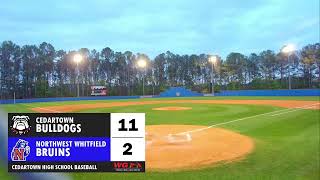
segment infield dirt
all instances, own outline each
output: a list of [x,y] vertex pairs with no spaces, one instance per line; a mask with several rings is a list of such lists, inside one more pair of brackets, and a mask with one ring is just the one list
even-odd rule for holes
[[254,150],[254,142],[249,137],[227,130],[220,128],[211,128],[189,134],[175,135],[169,140],[168,134],[172,134],[184,132],[197,129],[205,128],[207,126],[177,125],[153,125],[145,127],[147,132],[146,139],[146,164],[147,170],[161,170],[172,171],[184,169],[195,169],[221,162],[229,162],[239,160]]

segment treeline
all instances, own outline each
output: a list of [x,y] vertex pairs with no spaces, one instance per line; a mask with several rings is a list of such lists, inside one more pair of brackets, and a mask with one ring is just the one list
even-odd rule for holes
[[[142,80],[145,76],[145,94],[158,94],[170,86],[182,86],[206,93],[210,92],[211,72],[212,65],[208,61],[209,56],[205,54],[195,55],[178,55],[168,51],[151,59],[145,54],[139,53],[135,54],[129,51],[123,52],[116,52],[107,47],[100,51],[83,48],[77,51],[56,50],[51,44],[44,42],[39,45],[28,45],[20,46],[10,41],[3,41],[0,47],[0,91],[1,99],[13,98],[13,93],[18,98],[53,97],[76,96],[77,78],[76,65],[72,58],[77,52],[83,56],[83,60],[79,65],[80,96],[87,96],[91,94],[90,85],[106,85],[110,95],[142,95]],[[214,64],[214,80],[215,90],[260,89],[283,89],[288,88],[288,71],[292,73],[292,88],[319,88],[320,56],[320,43],[307,45],[291,55],[289,62],[287,54],[266,50],[257,54],[253,53],[247,56],[243,54],[235,52],[230,53],[224,60],[220,58]],[[144,58],[147,62],[147,67],[143,69],[137,67],[137,60]]]

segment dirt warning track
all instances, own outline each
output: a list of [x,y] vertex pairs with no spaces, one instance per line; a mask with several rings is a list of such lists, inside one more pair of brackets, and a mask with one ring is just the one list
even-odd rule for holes
[[141,101],[119,102],[102,103],[86,104],[79,104],[61,105],[57,106],[37,107],[31,108],[32,111],[45,113],[60,112],[71,112],[91,109],[102,108],[120,107],[125,106],[150,105],[155,104],[187,104],[185,103],[194,104],[235,104],[258,105],[268,105],[286,108],[293,108],[306,106],[306,109],[320,109],[320,104],[314,105],[318,101],[308,101],[286,100],[152,100],[148,101]]

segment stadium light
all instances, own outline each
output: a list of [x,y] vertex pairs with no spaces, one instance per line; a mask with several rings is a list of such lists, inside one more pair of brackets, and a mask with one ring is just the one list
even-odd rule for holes
[[[139,67],[144,69],[144,70],[146,74],[146,69],[147,63],[145,59],[139,59],[137,62],[137,64]],[[144,87],[144,79],[145,79],[143,75],[142,79],[143,83],[143,87],[142,92],[143,90],[143,97],[145,93],[144,90],[145,92]]]
[[288,61],[289,65],[288,76],[288,89],[291,90],[291,71],[290,73],[291,67],[290,56],[292,52],[294,52],[296,50],[295,45],[291,44],[288,44],[284,46],[283,47],[281,50],[282,53],[287,54]]
[[282,52],[288,54],[294,51],[295,51],[296,47],[295,49],[295,45],[291,44],[288,44],[284,46],[281,50]]
[[209,56],[208,60],[211,64],[211,69],[212,67],[211,72],[211,92],[214,97],[214,81],[213,77],[214,69],[214,65],[216,65],[218,58],[218,56],[216,55],[212,55],[214,56]]
[[74,62],[76,62],[78,65],[82,60],[83,59],[82,55],[78,54],[75,54],[73,58]]
[[217,56],[215,54],[214,56],[210,56],[209,58],[209,62],[213,64],[216,64],[217,60]]
[[79,68],[79,64],[82,60],[83,59],[82,55],[78,54],[75,54],[73,58],[73,59],[77,66],[76,65],[77,73],[77,97],[79,97],[79,77],[80,73]]
[[142,59],[139,59],[137,63],[139,67],[144,68],[146,67],[146,60]]

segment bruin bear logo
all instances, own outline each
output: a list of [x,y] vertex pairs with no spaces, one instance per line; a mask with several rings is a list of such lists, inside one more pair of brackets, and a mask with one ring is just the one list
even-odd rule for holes
[[27,141],[20,139],[16,142],[16,143],[11,152],[11,157],[12,161],[26,161],[26,157],[30,154],[30,147],[28,145],[28,141]]
[[15,133],[20,135],[23,134],[24,134],[30,131],[30,127],[28,123],[29,119],[29,117],[27,116],[13,116],[12,121],[13,119],[13,125],[11,126],[11,130]]

